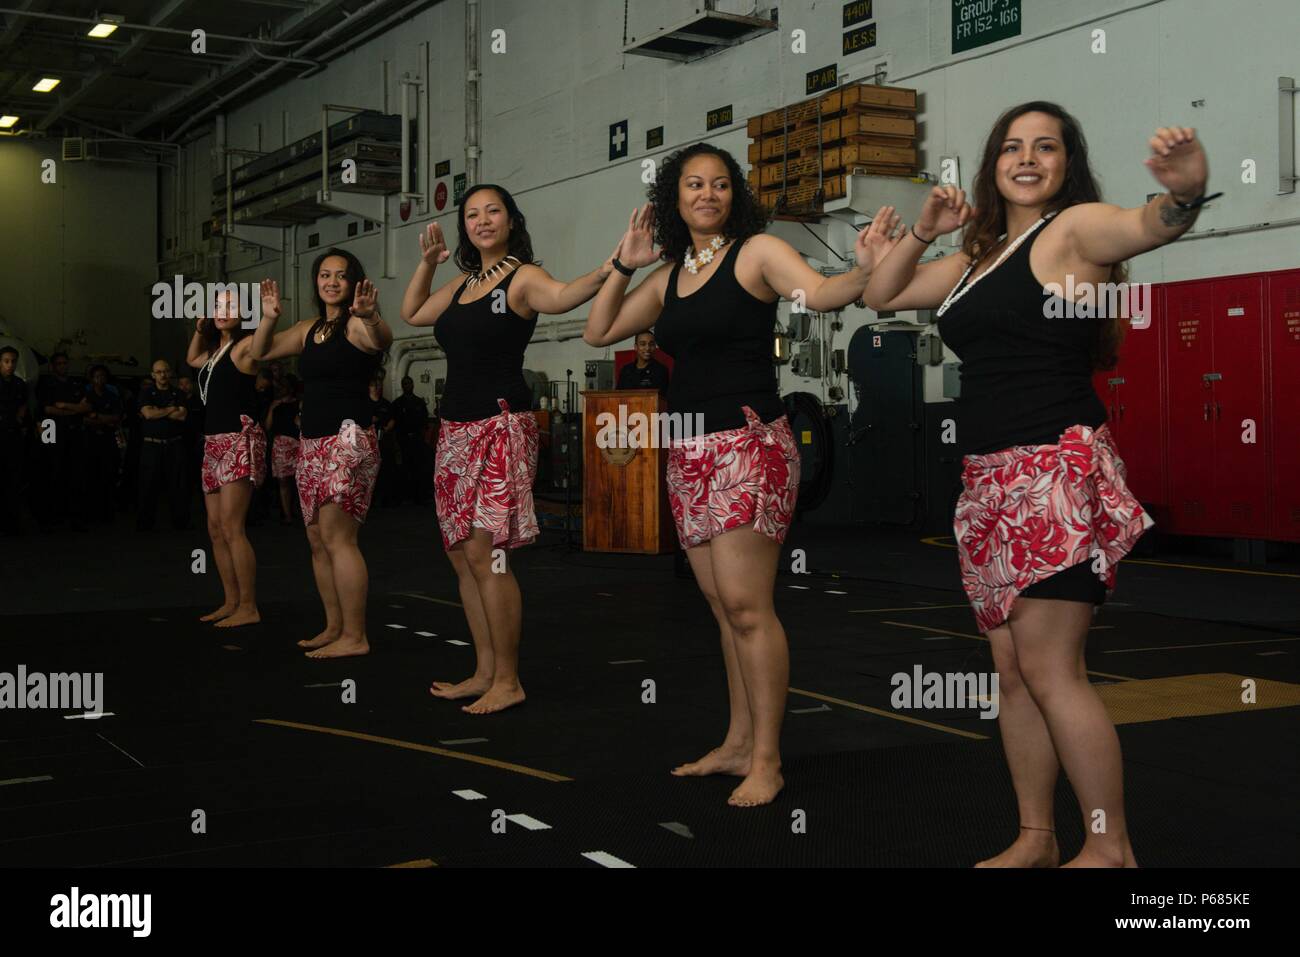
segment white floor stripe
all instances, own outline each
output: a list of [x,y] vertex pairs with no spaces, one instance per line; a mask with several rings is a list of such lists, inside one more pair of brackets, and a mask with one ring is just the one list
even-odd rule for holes
[[0,786],[39,782],[53,780],[53,777],[48,775],[42,775],[40,776],[0,780]]
[[614,665],[619,665],[635,663],[644,663],[644,659],[628,659],[624,660],[609,661],[609,664]]
[[844,595],[848,593],[840,590],[833,590],[827,589],[825,592],[826,594]]
[[462,790],[455,790],[451,793],[465,800],[479,800],[486,799],[486,795],[480,793],[471,789],[464,789]]
[[341,687],[341,682],[336,682],[332,683],[323,683],[303,685],[304,688],[312,688],[335,687]]
[[526,814],[518,813],[519,814],[506,815],[506,820],[513,822],[531,831],[534,830],[551,829],[551,826]]
[[418,636],[428,638],[437,636],[436,633],[429,632],[425,631],[417,631],[413,633]]
[[810,590],[810,586],[793,585],[786,586],[792,589],[805,590]]
[[391,623],[387,625],[388,628],[398,630],[406,630],[406,625]]
[[593,852],[583,852],[581,856],[608,868],[628,868],[635,869],[635,866],[615,856],[603,851],[595,851]]
[[114,716],[115,713],[109,712],[95,713],[93,712],[74,715],[67,715],[63,716],[65,720],[85,719],[92,720],[96,720],[103,717]]
[[1267,656],[1286,655],[1290,652],[1281,651],[1271,651],[1269,652],[1257,653],[1257,656]]
[[447,643],[460,646],[465,646],[470,643],[461,640],[453,639],[448,639]]
[[121,753],[129,758],[139,766],[143,768],[145,765],[128,752],[105,737],[101,734],[96,734],[97,737],[109,744]]

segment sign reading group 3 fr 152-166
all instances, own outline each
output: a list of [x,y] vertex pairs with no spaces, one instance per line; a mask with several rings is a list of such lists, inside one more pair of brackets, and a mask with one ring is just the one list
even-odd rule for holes
[[958,53],[1021,34],[1021,0],[952,0],[953,13],[952,36],[952,53]]

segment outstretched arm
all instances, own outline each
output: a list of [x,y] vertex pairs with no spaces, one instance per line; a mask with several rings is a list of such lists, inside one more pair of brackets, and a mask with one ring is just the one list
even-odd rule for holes
[[1193,128],[1162,127],[1149,139],[1152,155],[1144,162],[1155,178],[1167,191],[1143,206],[1128,209],[1105,203],[1081,204],[1061,212],[1062,228],[1081,259],[1092,264],[1109,266],[1174,241],[1193,225],[1200,209],[1184,210],[1176,204],[1195,201],[1204,195],[1208,178],[1208,161]]

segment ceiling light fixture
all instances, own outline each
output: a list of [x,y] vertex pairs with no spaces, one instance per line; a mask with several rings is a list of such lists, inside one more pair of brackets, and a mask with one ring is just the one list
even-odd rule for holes
[[4,115],[0,117],[0,128],[10,128],[17,124],[19,117],[12,115]]
[[61,81],[59,78],[44,77],[32,88],[34,92],[47,93],[55,89]]
[[105,14],[96,17],[97,21],[88,33],[89,37],[102,39],[110,36],[121,25],[126,21],[122,15]]

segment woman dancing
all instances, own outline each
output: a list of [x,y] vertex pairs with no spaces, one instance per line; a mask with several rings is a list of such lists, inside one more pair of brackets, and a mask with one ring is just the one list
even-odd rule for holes
[[378,312],[377,292],[355,255],[332,248],[318,256],[313,265],[316,318],[300,322],[282,333],[274,333],[280,310],[279,285],[271,280],[262,281],[262,321],[253,338],[253,353],[263,361],[297,355],[304,388],[300,415],[301,447],[296,476],[300,503],[312,555],[313,572],[326,615],[325,629],[316,637],[298,642],[313,659],[366,655],[369,650],[365,619],[369,574],[358,544],[358,532],[368,513],[379,465],[379,453],[369,407],[368,385],[381,356],[392,342],[392,333]]
[[[1121,316],[1097,316],[1057,298],[1064,287],[1086,292],[1125,279],[1124,261],[1174,240],[1191,226],[1206,199],[1207,160],[1191,128],[1161,127],[1151,139],[1147,166],[1166,191],[1141,208],[1125,209],[1100,202],[1080,124],[1055,103],[1030,102],[1009,110],[994,124],[974,186],[975,210],[955,186],[933,189],[912,229],[904,231],[890,206],[879,212],[870,230],[894,247],[874,273],[864,300],[877,310],[938,308],[942,338],[963,360],[957,439],[964,465],[954,524],[963,581],[981,631],[987,633],[999,677],[1000,727],[1019,806],[1020,834],[1008,849],[979,866],[1057,866],[1060,857],[1054,831],[1053,792],[1062,765],[1079,799],[1087,835],[1082,851],[1067,866],[1136,866],[1125,821],[1120,743],[1102,701],[1088,682],[1083,655],[1094,610],[1115,586],[1117,564],[1153,522],[1131,493],[1091,378],[1094,369],[1113,366],[1123,328]],[[921,252],[938,237],[964,226],[962,252],[918,267]]]
[[[476,651],[476,672],[460,683],[434,682],[429,693],[445,699],[476,698],[461,710],[478,715],[499,711],[526,700],[517,672],[523,599],[508,560],[512,550],[532,542],[539,532],[531,493],[537,466],[538,438],[530,391],[522,375],[524,351],[536,327],[538,314],[562,314],[591,299],[612,269],[609,261],[596,271],[565,284],[535,264],[525,218],[508,192],[500,186],[482,183],[466,193],[459,209],[456,264],[461,274],[430,293],[436,267],[450,258],[440,227],[432,222],[420,237],[422,256],[402,304],[402,317],[413,326],[431,326],[448,359],[447,378],[440,407],[441,425],[435,457],[435,497],[442,542],[458,578],[459,590]],[[499,548],[503,561],[493,561]]]
[[301,441],[298,420],[299,413],[298,378],[291,374],[285,374],[276,385],[277,395],[270,405],[265,417],[265,426],[271,438],[271,474],[277,480],[282,524],[287,526],[293,522],[292,491],[301,451]]
[[[670,412],[702,417],[704,436],[674,443],[668,458],[667,481],[675,526],[698,583],[719,626],[729,691],[730,723],[722,744],[699,760],[674,769],[676,776],[729,774],[743,777],[727,802],[735,807],[770,803],[783,786],[779,741],[788,683],[788,651],[785,633],[774,609],[775,578],[781,547],[793,517],[800,472],[800,457],[779,394],[771,355],[778,300],[802,298],[811,311],[839,310],[862,296],[875,256],[864,229],[855,242],[855,268],[833,278],[817,274],[787,242],[763,233],[767,221],[733,156],[708,144],[695,144],[668,157],[649,191],[651,203],[632,216],[613,263],[615,268],[593,303],[583,339],[593,346],[610,346],[654,327],[657,341],[675,362],[667,397]],[[667,260],[629,295],[624,296],[634,269],[658,263],[657,239]]]
[[228,293],[217,297],[212,319],[199,319],[187,353],[187,364],[196,370],[200,397],[205,407],[204,426],[205,435],[201,472],[209,535],[225,598],[221,607],[199,620],[214,621],[220,629],[260,623],[256,599],[256,556],[246,534],[246,519],[255,488],[263,484],[267,437],[256,417],[255,383],[259,366],[251,351],[252,341],[242,323],[234,293]]

